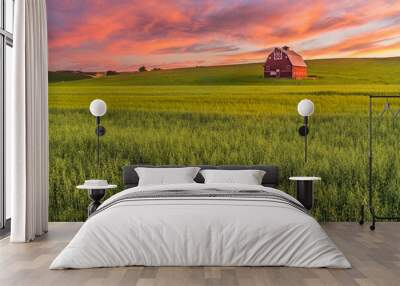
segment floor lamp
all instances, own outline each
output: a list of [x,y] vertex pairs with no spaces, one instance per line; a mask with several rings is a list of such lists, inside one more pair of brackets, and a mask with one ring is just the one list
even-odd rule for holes
[[100,125],[100,118],[106,114],[107,108],[106,104],[103,100],[99,99],[94,99],[90,104],[90,111],[92,115],[96,117],[96,126],[95,133],[97,137],[97,147],[96,151],[97,163],[97,175],[99,175],[100,171],[100,137],[104,135],[106,131],[104,127]]
[[304,117],[304,125],[301,126],[298,131],[300,135],[304,137],[304,158],[305,164],[307,161],[307,136],[309,132],[308,123],[308,117],[312,115],[314,112],[314,105],[312,101],[308,99],[302,99],[298,104],[298,108],[297,106],[298,112],[299,114]]

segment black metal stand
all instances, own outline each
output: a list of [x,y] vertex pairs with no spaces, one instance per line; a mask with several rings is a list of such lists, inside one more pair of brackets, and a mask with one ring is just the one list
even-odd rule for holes
[[90,190],[88,190],[88,194],[91,200],[92,200],[87,209],[88,211],[88,217],[94,212],[95,212],[98,207],[99,207],[101,203],[101,199],[104,197],[106,189],[92,189]]
[[[372,217],[372,222],[370,226],[370,230],[375,230],[376,220],[400,220],[400,217],[388,217],[378,216],[375,211],[373,204],[372,196],[373,188],[373,175],[372,177],[373,168],[372,164],[373,160],[373,149],[372,144],[373,132],[372,123],[373,125],[372,114],[372,99],[381,99],[396,98],[400,99],[400,96],[385,96],[369,95],[369,115],[368,138],[368,179],[368,207]],[[360,225],[363,225],[365,221],[365,217],[364,204],[362,204],[360,212],[360,222],[359,220]]]
[[311,210],[313,206],[313,200],[314,202],[313,193],[313,181],[311,180],[299,180],[297,181],[296,182],[296,188],[297,200],[301,202],[307,210]]

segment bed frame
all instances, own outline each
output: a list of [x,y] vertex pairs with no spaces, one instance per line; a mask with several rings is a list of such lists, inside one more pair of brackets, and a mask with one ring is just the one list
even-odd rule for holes
[[[262,183],[263,186],[276,188],[278,186],[279,174],[277,166],[267,165],[242,166],[240,165],[222,165],[218,166],[206,165],[195,165],[195,167],[199,167],[203,170],[204,169],[234,170],[241,170],[245,169],[256,170],[264,170],[266,173],[263,178]],[[179,168],[185,166],[177,166],[165,165],[161,166],[143,165],[129,165],[124,167],[122,176],[124,189],[135,187],[138,185],[139,179],[138,175],[135,170],[136,167],[146,167],[150,168],[159,167]],[[194,180],[198,183],[204,183],[204,179],[202,175],[198,173]]]

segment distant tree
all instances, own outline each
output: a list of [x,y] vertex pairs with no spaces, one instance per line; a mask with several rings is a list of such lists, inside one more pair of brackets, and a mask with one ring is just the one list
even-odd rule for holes
[[160,68],[158,68],[156,67],[151,70],[153,71],[158,71],[162,69]]
[[110,71],[106,71],[106,76],[109,76],[116,75],[119,73],[116,71],[108,70]]
[[141,66],[138,70],[139,72],[143,72],[147,71],[146,67],[145,66]]

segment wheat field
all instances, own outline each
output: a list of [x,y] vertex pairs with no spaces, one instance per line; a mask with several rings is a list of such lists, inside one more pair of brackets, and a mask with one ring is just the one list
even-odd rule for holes
[[[120,186],[113,193],[121,190],[121,167],[127,164],[274,164],[280,167],[280,189],[294,195],[294,186],[287,178],[293,175],[313,175],[322,177],[322,181],[316,184],[315,207],[311,213],[321,221],[353,221],[358,219],[360,204],[367,201],[367,138],[368,94],[397,95],[400,88],[400,79],[394,75],[400,73],[400,59],[395,59],[347,60],[313,61],[309,62],[310,73],[317,76],[317,80],[263,80],[259,64],[236,66],[198,68],[140,73],[128,73],[102,78],[52,82],[49,86],[50,154],[50,205],[49,216],[51,221],[80,221],[86,219],[86,206],[90,203],[86,193],[74,188],[86,179],[100,177]],[[384,102],[378,99],[374,104],[375,117],[374,166],[374,200],[377,204],[379,213],[388,215],[399,211],[400,202],[399,179],[399,160],[400,116],[397,123],[388,116],[377,118]],[[88,110],[89,102],[97,97],[107,101],[108,111],[101,121],[108,131],[101,141],[101,169],[98,175],[95,163],[95,120]],[[309,159],[306,165],[303,161],[303,138],[298,135],[297,130],[303,120],[297,113],[297,103],[304,98],[309,98],[315,103],[316,111],[310,119]],[[374,77],[365,70],[370,65],[379,76]],[[392,100],[392,107],[396,110],[400,108],[400,100]],[[350,67],[342,72],[343,64]]]

